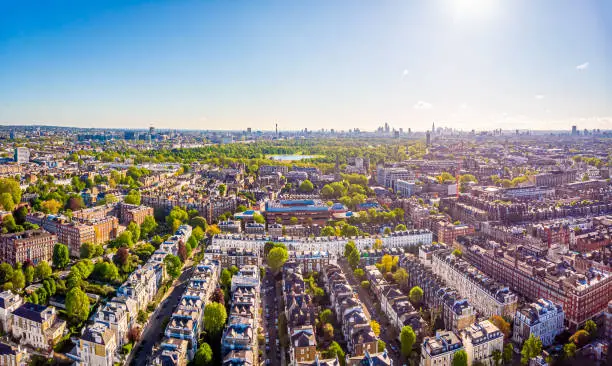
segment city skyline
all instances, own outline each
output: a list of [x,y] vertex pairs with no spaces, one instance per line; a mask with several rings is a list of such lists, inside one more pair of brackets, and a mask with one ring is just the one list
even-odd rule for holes
[[570,130],[573,124],[580,129],[610,129],[612,122],[612,6],[604,1],[561,2],[452,0],[427,2],[385,3],[377,7],[346,2],[295,4],[288,5],[278,2],[244,3],[231,7],[225,4],[189,2],[96,2],[85,4],[67,2],[55,7],[41,2],[8,5],[6,13],[10,15],[0,23],[0,55],[4,66],[0,71],[0,123],[7,125],[52,125],[89,128],[148,128],[152,123],[159,129],[236,130],[273,130],[276,122],[284,130],[352,129],[373,130],[387,121],[392,127],[424,132],[432,123],[464,131],[490,129]]

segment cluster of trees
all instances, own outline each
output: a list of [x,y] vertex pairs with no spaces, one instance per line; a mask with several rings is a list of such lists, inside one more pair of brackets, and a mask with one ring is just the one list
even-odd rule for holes
[[362,231],[357,228],[356,226],[347,224],[345,221],[341,220],[336,222],[333,226],[326,226],[321,229],[321,236],[335,236],[350,237],[363,235]]
[[139,190],[134,189],[129,191],[129,193],[125,196],[124,201],[125,203],[130,204],[136,205],[140,205],[141,201],[141,194]]
[[287,249],[285,245],[281,243],[267,242],[264,246],[264,251],[267,263],[270,268],[275,274],[279,272],[282,267],[288,259],[288,253]]
[[351,267],[354,271],[359,266],[360,258],[360,253],[357,247],[356,246],[354,241],[350,240],[350,242],[349,240],[345,246],[344,255],[344,256]]
[[596,323],[592,320],[588,320],[582,329],[576,331],[573,335],[569,337],[569,342],[564,345],[563,349],[565,358],[569,359],[574,357],[576,354],[576,350],[580,347],[582,347],[595,338],[597,334],[598,329]]
[[353,224],[370,225],[376,225],[389,224],[396,223],[404,221],[404,210],[400,208],[396,208],[392,210],[388,211],[379,211],[373,208],[367,210],[359,212],[359,215],[355,215],[349,218],[348,222]]
[[2,263],[0,266],[0,283],[3,287],[4,290],[14,290],[19,291],[23,289],[26,285],[26,277],[20,265],[17,265],[14,269],[10,264],[6,263]]
[[10,178],[2,178],[0,181],[0,206],[2,206],[2,209],[6,211],[13,211],[16,205],[20,203],[22,194],[22,191],[18,181]]

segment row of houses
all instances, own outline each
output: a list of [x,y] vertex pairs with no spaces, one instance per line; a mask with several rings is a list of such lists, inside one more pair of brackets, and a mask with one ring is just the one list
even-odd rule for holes
[[317,343],[315,329],[316,310],[311,297],[306,291],[306,288],[302,273],[302,268],[296,261],[289,261],[284,265],[282,277],[282,286],[285,308],[284,310],[287,321],[287,333],[289,340],[289,352],[290,356],[289,365],[296,366],[316,365],[323,366],[338,366],[339,362],[337,358],[329,359],[324,359],[317,351]]
[[421,357],[420,366],[452,365],[454,354],[460,350],[465,350],[467,357],[467,365],[479,364],[490,365],[494,365],[493,354],[496,351],[502,352],[504,335],[490,320],[486,320],[471,325],[458,332],[448,331],[438,331],[434,337],[425,337],[421,346]]
[[137,327],[136,321],[137,315],[140,310],[146,311],[147,305],[151,302],[166,279],[166,274],[164,260],[165,256],[172,254],[176,255],[180,242],[186,243],[191,234],[191,227],[187,225],[180,226],[176,233],[159,247],[144,265],[132,272],[128,278],[117,290],[117,295],[99,308],[94,317],[94,324],[85,328],[74,349],[66,355],[80,365],[109,366],[120,361],[117,355],[117,350],[130,341],[129,334],[131,329]]
[[445,330],[449,330],[458,331],[472,324],[476,321],[476,311],[467,298],[463,296],[455,289],[448,286],[446,281],[441,277],[434,273],[431,265],[432,251],[447,248],[442,244],[419,247],[419,253],[418,257],[411,254],[407,254],[400,257],[399,266],[407,272],[408,276],[408,287],[419,286],[423,291],[423,296],[422,300],[436,317],[440,317],[443,322]]
[[388,283],[379,270],[375,265],[370,265],[365,267],[365,276],[370,282],[371,289],[379,303],[381,310],[388,318],[392,326],[396,329],[399,335],[403,326],[410,326],[416,332],[420,332],[423,326],[424,322],[419,313],[410,302],[408,297],[400,289],[398,285]]
[[339,266],[335,264],[331,264],[323,273],[326,290],[330,297],[331,305],[336,315],[336,320],[339,325],[348,347],[348,351],[346,363],[349,366],[365,364],[392,365],[392,361],[385,350],[378,350],[378,339],[371,327],[370,320],[364,311],[363,306],[354,292],[344,274]]
[[399,248],[404,249],[421,245],[431,244],[434,236],[430,230],[423,229],[421,230],[411,230],[392,233],[388,235],[375,236],[343,237],[318,237],[310,238],[286,237],[272,238],[271,236],[259,235],[225,234],[216,235],[212,240],[212,245],[216,245],[223,249],[236,248],[252,250],[256,252],[260,255],[263,254],[265,243],[271,241],[280,242],[285,244],[288,250],[293,251],[305,251],[326,252],[332,255],[342,255],[345,247],[348,241],[353,241],[356,247],[361,251],[369,249],[374,247],[378,240],[381,240],[383,248]]
[[203,328],[204,310],[206,305],[217,286],[220,271],[220,267],[217,261],[204,258],[199,264],[195,266],[186,288],[173,312],[164,332],[164,338],[151,363],[153,365],[184,365],[193,359],[197,350],[199,336]]
[[232,277],[231,288],[231,303],[226,326],[224,329],[221,342],[224,366],[251,366],[256,364],[257,356],[257,329],[258,329],[260,286],[259,267],[252,265],[245,265],[239,268],[239,272]]

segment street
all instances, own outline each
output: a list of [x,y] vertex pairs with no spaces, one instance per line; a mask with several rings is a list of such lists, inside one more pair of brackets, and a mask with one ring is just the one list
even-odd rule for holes
[[[400,357],[398,343],[397,339],[393,339],[389,338],[388,326],[386,326],[386,320],[380,319],[377,313],[372,297],[367,290],[363,288],[354,276],[353,272],[346,260],[342,259],[338,261],[338,262],[346,276],[352,288],[357,292],[359,299],[364,306],[364,312],[368,318],[379,322],[381,330],[379,338],[387,344],[387,351],[394,365],[400,365],[399,358]],[[391,347],[393,346],[396,350]]]
[[174,309],[177,305],[183,293],[186,289],[187,283],[193,272],[193,265],[185,268],[177,280],[168,291],[168,295],[160,302],[160,306],[152,313],[141,335],[139,343],[135,344],[132,351],[124,364],[143,365],[147,364],[152,354],[153,346],[157,343],[162,340],[165,329],[161,326],[165,318],[170,318]]
[[266,341],[264,356],[264,365],[266,359],[270,359],[270,365],[281,365],[281,351],[280,346],[277,346],[276,341],[278,339],[276,322],[279,314],[280,298],[277,300],[277,293],[276,282],[269,270],[262,280],[262,289],[261,296],[263,312],[262,318],[265,320],[261,324]]

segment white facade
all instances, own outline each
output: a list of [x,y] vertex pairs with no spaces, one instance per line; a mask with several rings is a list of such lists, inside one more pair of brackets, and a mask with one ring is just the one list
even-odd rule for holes
[[565,316],[561,305],[555,305],[552,301],[544,299],[539,299],[538,301],[527,305],[517,311],[514,322],[513,335],[513,341],[520,345],[532,334],[541,339],[544,347],[551,345],[553,343],[556,336],[564,331],[564,324]]
[[[369,237],[355,237],[351,238],[335,237],[299,238],[282,237],[273,241],[284,243],[289,251],[322,251],[327,252],[333,255],[342,255],[348,241],[353,241],[359,250],[364,250],[373,247],[376,239],[381,239],[384,248],[404,248],[414,246],[421,244],[431,244],[434,236],[430,230],[410,230],[409,231],[399,232],[384,236],[377,237],[373,236]],[[228,249],[232,248],[254,250],[262,255],[265,243],[271,240],[271,238],[262,236],[252,237],[240,235],[217,235],[212,240],[212,245],[216,245],[223,249]]]
[[[459,264],[456,268],[453,262],[443,258],[451,251],[444,251],[443,253],[437,252],[432,257],[432,271],[439,276],[451,287],[457,290],[461,296],[467,298],[471,305],[483,316],[487,318],[496,315],[514,317],[518,302],[517,296],[505,287],[499,287],[495,285],[496,283],[474,267],[466,264]],[[485,280],[493,287],[488,288],[483,284]],[[454,259],[463,263],[467,263],[459,259]]]
[[12,312],[22,304],[23,300],[18,294],[14,294],[10,291],[5,291],[0,294],[0,329],[5,333],[10,333],[12,326]]
[[491,356],[495,350],[502,352],[503,350],[503,341],[504,335],[499,329],[488,320],[486,320],[473,325],[461,331],[461,338],[463,345],[468,357],[467,365],[471,365],[475,362],[479,362],[485,365],[491,366],[495,364]]

